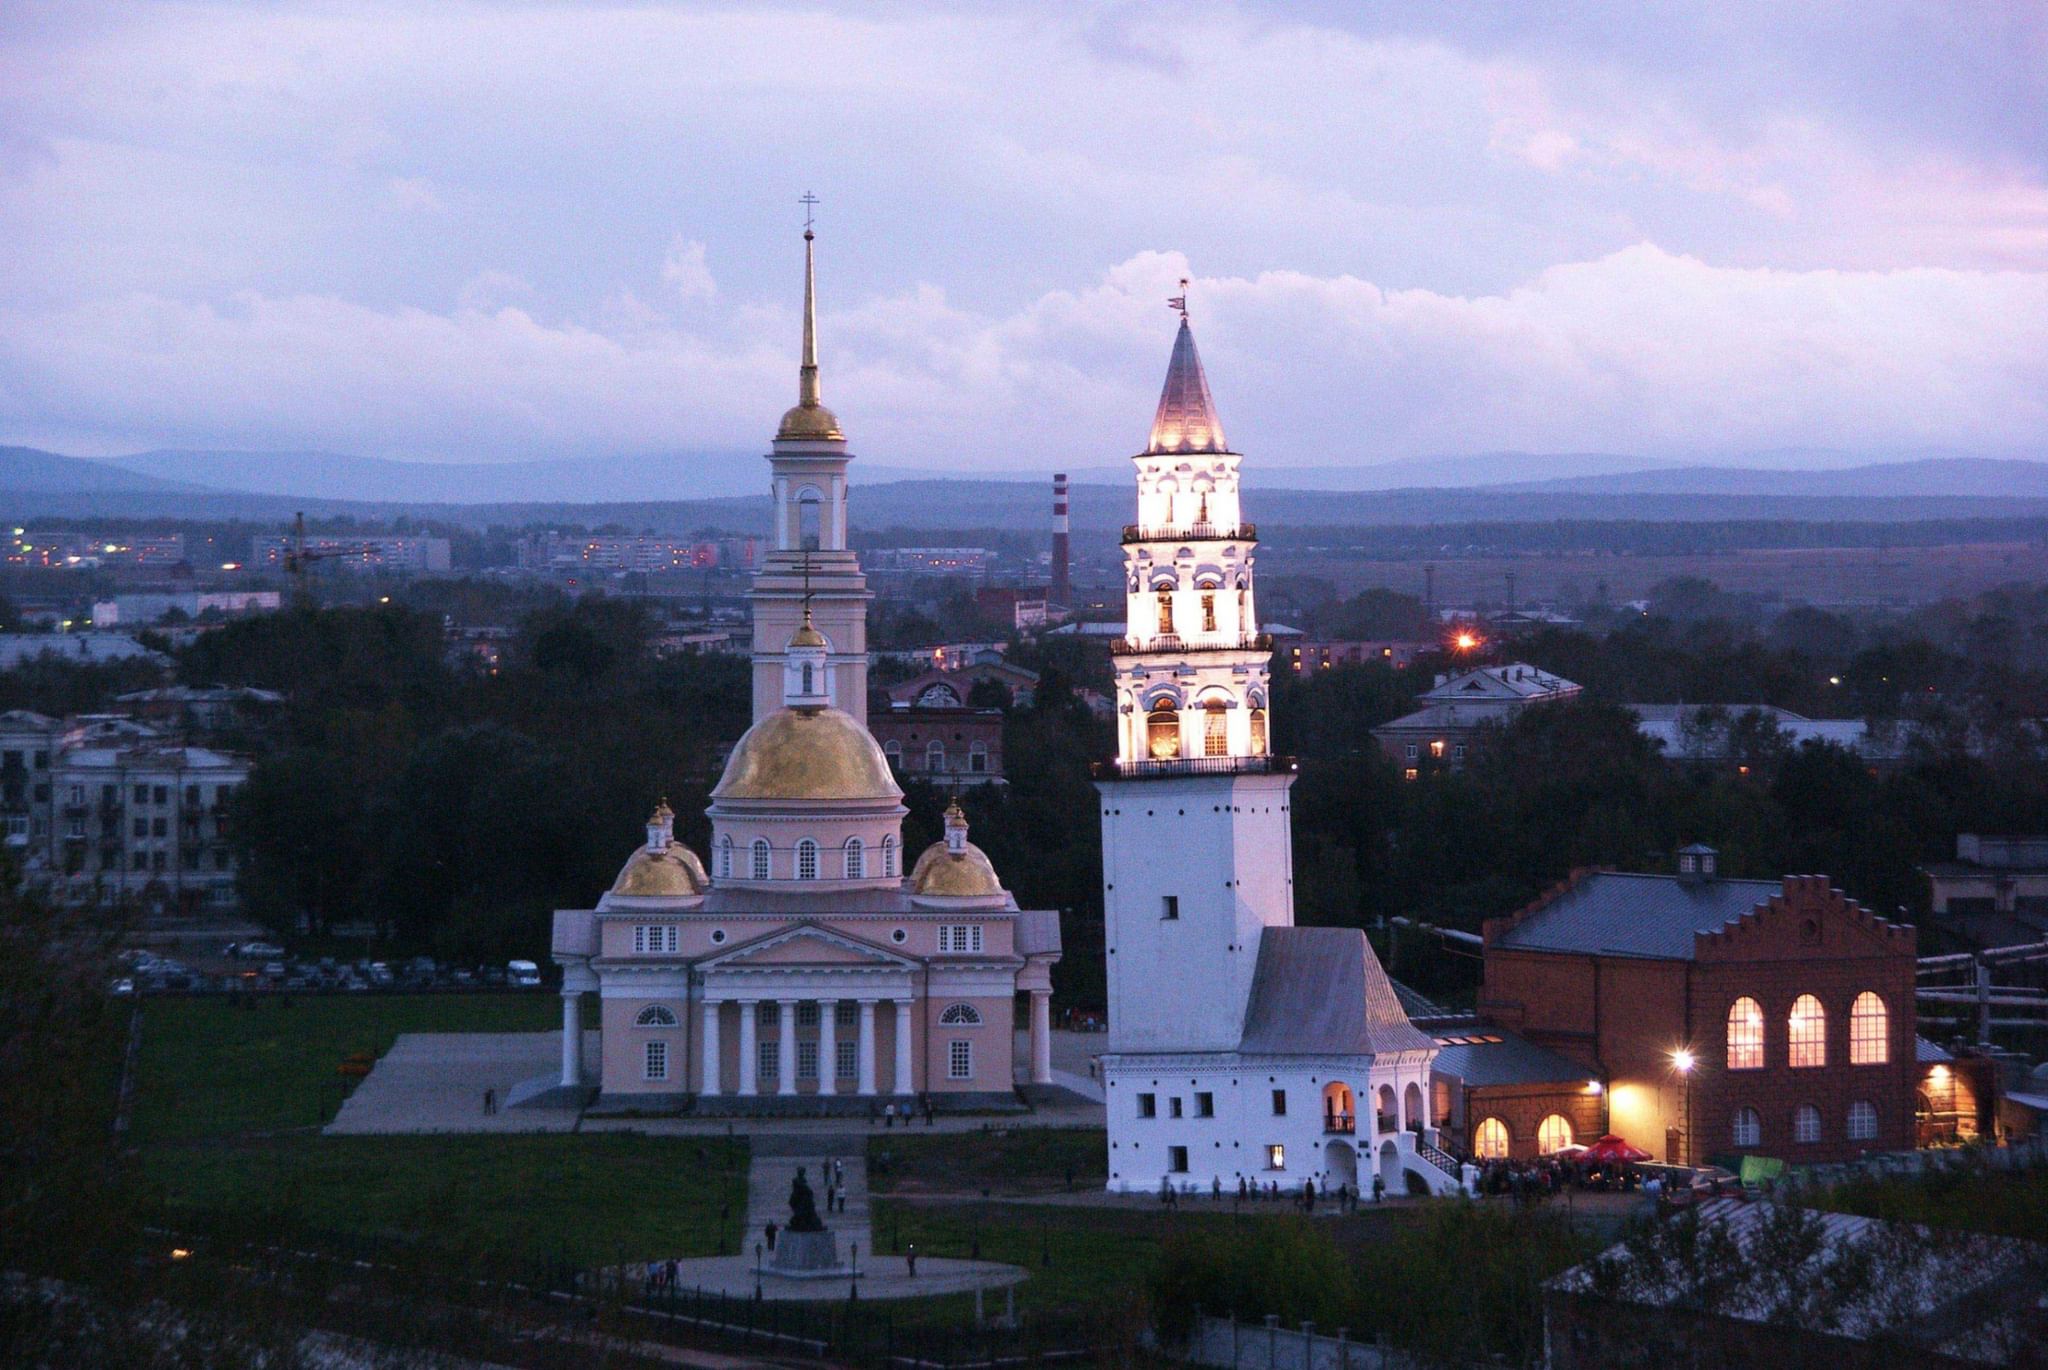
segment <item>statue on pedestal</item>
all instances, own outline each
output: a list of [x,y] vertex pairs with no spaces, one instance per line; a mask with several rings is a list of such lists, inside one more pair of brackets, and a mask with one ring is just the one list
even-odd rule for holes
[[785,1228],[790,1233],[823,1232],[825,1228],[817,1213],[813,1191],[807,1181],[804,1168],[800,1166],[796,1171],[789,1197],[790,1216]]

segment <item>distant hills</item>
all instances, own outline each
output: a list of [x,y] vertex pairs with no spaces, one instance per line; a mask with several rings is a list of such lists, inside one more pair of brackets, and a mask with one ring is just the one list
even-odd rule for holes
[[[437,464],[319,452],[161,451],[90,460],[24,447],[0,447],[0,515],[231,518],[278,522],[295,511],[385,520],[403,514],[472,525],[568,522],[685,532],[699,527],[766,528],[765,465],[759,452],[711,451],[580,460]],[[1885,521],[2030,515],[2048,512],[2048,461],[1948,454],[1822,469],[1684,465],[1615,454],[1495,453],[1337,468],[1253,467],[1248,511],[1263,524],[1292,527],[1603,519]],[[858,462],[854,469],[857,519],[867,529],[1030,529],[1043,527],[1049,512],[1049,472],[993,479]],[[1130,515],[1129,467],[1077,468],[1072,503],[1076,529],[1114,530]],[[1796,454],[1819,463],[1841,454]]]

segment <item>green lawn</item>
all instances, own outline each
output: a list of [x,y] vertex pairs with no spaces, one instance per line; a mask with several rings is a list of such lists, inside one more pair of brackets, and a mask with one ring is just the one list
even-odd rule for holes
[[540,1031],[559,1026],[559,1000],[548,994],[308,995],[257,998],[255,1008],[237,1008],[221,997],[163,999],[146,1002],[133,1136],[142,1144],[315,1126],[332,1119],[347,1085],[336,1069],[345,1057],[360,1050],[382,1055],[401,1032]]
[[1070,1174],[1076,1190],[1099,1190],[1106,1181],[1107,1140],[1102,1129],[1059,1129],[1028,1127],[964,1133],[870,1133],[868,1151],[871,1189],[878,1194],[972,1194],[984,1191],[997,1197],[1049,1193],[1064,1189]]
[[158,1146],[143,1153],[144,1177],[160,1197],[166,1221],[210,1223],[217,1214],[270,1233],[332,1232],[411,1243],[515,1264],[562,1259],[579,1265],[709,1254],[736,1249],[745,1220],[746,1142],[715,1138],[655,1138],[624,1133],[367,1137],[285,1136]]

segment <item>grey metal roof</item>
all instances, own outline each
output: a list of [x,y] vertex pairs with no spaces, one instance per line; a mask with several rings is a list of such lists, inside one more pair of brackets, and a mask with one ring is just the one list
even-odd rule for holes
[[1265,928],[1261,941],[1240,1049],[1250,1053],[1375,1055],[1385,1052],[1433,1049],[1434,1040],[1414,1027],[1361,928]]
[[1594,1074],[1584,1065],[1494,1026],[1471,1020],[1460,1023],[1435,1022],[1430,1026],[1440,1047],[1432,1069],[1472,1085],[1564,1084],[1581,1088]]
[[1404,983],[1389,977],[1389,981],[1402,1008],[1411,1019],[1446,1015],[1446,1009]]
[[1923,1037],[1915,1036],[1916,1062],[1920,1064],[1928,1064],[1952,1061],[1953,1057],[1947,1050]]
[[1672,876],[1598,872],[1585,877],[1495,941],[1497,948],[1685,960],[1693,959],[1695,933],[1713,931],[1734,922],[1783,890],[1782,882],[1712,878],[1686,882]]

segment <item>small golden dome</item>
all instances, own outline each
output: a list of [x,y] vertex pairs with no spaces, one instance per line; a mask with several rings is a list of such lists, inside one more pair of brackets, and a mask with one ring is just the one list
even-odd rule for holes
[[805,441],[822,440],[843,441],[845,436],[833,412],[818,403],[801,403],[785,412],[781,420],[776,436],[777,441]]
[[624,864],[610,893],[632,897],[690,897],[704,894],[709,884],[704,867],[693,851],[679,844],[671,843],[658,850],[643,846]]
[[962,898],[997,896],[1005,892],[989,859],[979,847],[971,843],[964,844],[964,850],[957,854],[950,852],[944,840],[933,844],[922,853],[912,870],[909,881],[910,893],[917,896]]
[[861,723],[842,710],[827,707],[801,710],[784,708],[768,715],[752,726],[736,745],[712,796],[714,800],[854,800],[899,801],[902,793],[891,777],[888,762],[879,745]]
[[825,639],[814,626],[807,609],[804,623],[797,631],[788,644],[789,648],[824,648],[828,645]]

